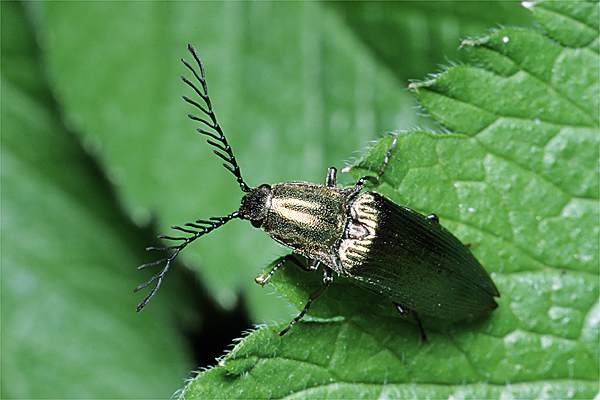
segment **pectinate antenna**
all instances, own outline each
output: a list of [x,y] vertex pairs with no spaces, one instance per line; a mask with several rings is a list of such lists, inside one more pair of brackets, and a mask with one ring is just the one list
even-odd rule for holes
[[171,241],[177,243],[169,246],[158,247],[152,246],[146,248],[147,251],[155,251],[168,253],[166,256],[155,261],[138,266],[137,269],[140,270],[160,265],[163,265],[162,270],[154,275],[147,281],[137,286],[134,290],[134,293],[144,289],[153,283],[156,283],[148,294],[137,306],[137,312],[141,311],[149,302],[159,289],[166,274],[169,270],[174,260],[179,254],[188,244],[220,227],[231,220],[240,217],[237,211],[224,217],[213,217],[208,220],[197,220],[193,223],[187,223],[183,226],[174,226],[171,228],[189,235],[173,236],[161,235],[157,238]]
[[240,187],[243,192],[250,192],[249,186],[245,183],[233,152],[217,120],[212,108],[212,104],[208,94],[204,65],[198,56],[194,48],[188,43],[188,49],[199,69],[199,74],[184,58],[180,61],[191,71],[196,81],[200,82],[200,87],[182,75],[181,79],[199,96],[204,105],[183,95],[183,100],[192,105],[204,115],[207,119],[192,114],[188,114],[189,118],[200,123],[210,129],[197,128],[197,132],[207,137],[207,143],[216,148],[213,152],[224,161],[223,166],[235,176]]

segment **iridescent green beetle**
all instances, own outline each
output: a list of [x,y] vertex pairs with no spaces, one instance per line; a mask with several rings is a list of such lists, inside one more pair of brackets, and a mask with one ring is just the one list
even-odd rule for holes
[[[426,337],[419,315],[455,322],[487,314],[497,307],[495,300],[499,293],[491,278],[465,245],[440,225],[438,218],[433,214],[426,216],[396,204],[378,193],[362,190],[367,182],[377,183],[384,172],[397,141],[395,136],[376,176],[361,177],[352,188],[336,188],[336,168],[330,167],[324,185],[296,182],[270,185],[264,184],[252,189],[245,183],[236,160],[213,111],[206,84],[204,67],[192,46],[187,46],[199,69],[199,74],[187,61],[181,60],[201,86],[182,76],[182,80],[200,97],[204,105],[185,96],[184,100],[202,112],[208,119],[191,115],[187,116],[210,129],[197,128],[198,132],[208,137],[207,142],[216,148],[213,152],[225,161],[223,166],[233,174],[245,195],[238,210],[224,217],[217,217],[171,227],[190,236],[160,236],[160,238],[180,243],[165,247],[149,247],[148,250],[165,251],[168,255],[160,260],[139,266],[140,269],[165,263],[161,271],[134,290],[139,291],[156,281],[155,286],[137,307],[138,312],[143,309],[159,288],[174,259],[191,242],[234,219],[248,219],[253,226],[262,229],[276,241],[292,249],[293,253],[279,259],[270,272],[255,279],[263,286],[286,261],[292,261],[304,269],[315,271],[323,264],[323,286],[310,296],[304,308],[279,335],[284,334],[305,315],[311,304],[332,284],[334,276],[346,276],[358,285],[388,298],[401,314],[413,313],[424,341]],[[299,254],[310,261],[306,264],[294,256]]]

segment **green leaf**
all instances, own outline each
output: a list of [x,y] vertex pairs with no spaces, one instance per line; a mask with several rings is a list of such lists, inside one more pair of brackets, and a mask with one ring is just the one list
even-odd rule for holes
[[327,3],[342,15],[354,32],[375,54],[379,61],[388,67],[401,81],[418,78],[426,71],[430,71],[449,60],[461,59],[461,53],[457,50],[460,39],[482,32],[490,26],[501,24],[518,25],[526,22],[529,17],[525,8],[519,7],[517,1],[503,1],[467,2],[458,0],[434,1],[366,2],[331,2]]
[[[259,328],[244,339],[212,369],[203,372],[184,388],[182,398],[418,398],[592,398],[598,394],[600,313],[598,267],[600,227],[598,163],[600,139],[598,107],[600,60],[592,39],[574,47],[573,38],[580,37],[581,24],[573,23],[571,27],[539,32],[531,29],[501,28],[482,38],[463,42],[469,64],[451,67],[427,81],[411,85],[422,106],[451,133],[415,131],[401,133],[379,191],[397,202],[425,213],[436,212],[442,224],[465,242],[474,244],[473,252],[491,274],[500,291],[499,308],[486,320],[444,328],[428,322],[429,344],[420,343],[416,328],[397,316],[386,300],[352,286],[352,282],[340,278],[314,306],[306,319],[281,338],[276,334],[285,324]],[[300,309],[311,291],[319,286],[320,275],[300,272],[291,265],[274,277],[274,287]],[[376,143],[353,169],[353,176],[376,172],[391,141],[390,136]],[[582,14],[580,7],[589,8],[585,14],[598,13],[598,3],[579,3],[563,11],[553,9],[556,24]],[[551,15],[538,16],[556,3],[527,4],[538,19]]]
[[[336,164],[390,127],[413,124],[417,121],[411,97],[386,69],[377,64],[334,12],[318,3],[156,3],[153,7],[140,3],[35,3],[40,40],[46,53],[50,78],[66,116],[109,175],[127,211],[141,224],[156,216],[160,229],[166,234],[170,226],[200,218],[223,215],[237,209],[242,194],[230,174],[220,166],[220,161],[194,131],[196,125],[185,118],[192,109],[179,99],[191,91],[177,79],[187,71],[178,60],[186,56],[185,43],[193,43],[205,62],[210,92],[219,119],[238,158],[243,173],[250,184],[295,180],[324,181],[327,166]],[[222,306],[232,307],[240,290],[249,301],[249,310],[256,321],[289,317],[290,310],[277,297],[265,295],[252,280],[262,267],[283,251],[275,243],[243,222],[232,223],[185,250],[181,258],[196,270]],[[72,20],[87,28],[74,34]]]
[[139,281],[139,275],[129,266],[143,262],[139,252],[130,250],[130,246],[143,246],[136,237],[140,232],[124,222],[123,213],[116,207],[108,188],[73,136],[65,128],[58,117],[41,70],[36,47],[19,3],[2,2],[2,53],[3,57],[1,107],[2,264],[1,313],[2,334],[1,353],[1,398],[120,398],[170,396],[180,385],[189,367],[181,335],[173,327],[174,317],[166,308],[167,301],[178,303],[172,289],[166,288],[163,301],[158,301],[154,314],[136,315],[132,289]]

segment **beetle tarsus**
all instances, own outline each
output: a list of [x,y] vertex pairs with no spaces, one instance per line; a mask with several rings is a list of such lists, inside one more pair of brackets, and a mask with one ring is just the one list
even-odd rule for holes
[[267,274],[263,274],[259,275],[255,278],[255,282],[261,286],[263,286],[267,284],[278,269],[282,266],[288,261],[295,260],[293,253],[283,256],[278,259],[273,267]]
[[265,286],[269,282],[271,278],[275,273],[278,270],[288,262],[291,262],[305,271],[314,271],[318,269],[320,262],[316,260],[311,260],[310,264],[303,263],[299,261],[296,254],[291,253],[277,259],[274,266],[268,273],[259,275],[255,278],[255,282],[261,286]]
[[435,214],[431,213],[433,214],[429,214],[426,218],[430,221],[437,223],[439,223],[439,217]]
[[391,155],[397,144],[398,138],[397,134],[394,134],[393,137],[392,142],[386,151],[383,162],[377,174],[377,180],[379,180],[383,175],[388,165]]
[[279,332],[279,336],[285,335],[295,324],[301,320],[308,311],[312,303],[318,299],[325,291],[329,287],[333,281],[333,275],[331,271],[327,268],[324,269],[323,285],[316,291],[310,295],[308,300],[303,309],[283,330]]

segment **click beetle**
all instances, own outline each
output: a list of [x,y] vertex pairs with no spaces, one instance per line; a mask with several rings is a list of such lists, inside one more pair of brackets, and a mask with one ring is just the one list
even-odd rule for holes
[[[324,185],[301,182],[266,184],[253,188],[246,184],[232,150],[216,118],[208,93],[204,67],[194,48],[188,44],[188,49],[198,69],[185,60],[181,60],[197,83],[182,76],[183,82],[199,97],[198,102],[184,95],[183,100],[202,113],[201,117],[188,113],[189,118],[199,123],[198,132],[207,137],[207,143],[214,147],[214,153],[224,161],[223,165],[236,179],[244,195],[239,209],[228,215],[171,227],[186,235],[158,237],[176,243],[165,247],[149,247],[148,250],[163,251],[167,254],[164,258],[139,266],[138,269],[164,264],[162,270],[136,288],[136,292],[156,282],[155,286],[136,308],[142,310],[158,290],[173,261],[187,245],[234,219],[248,220],[253,227],[261,229],[277,242],[292,249],[292,253],[279,259],[269,272],[256,278],[258,284],[265,285],[277,270],[289,260],[307,270],[315,271],[323,264],[323,285],[310,296],[303,309],[279,334],[284,334],[305,315],[311,305],[331,284],[335,276],[343,276],[360,286],[388,298],[401,314],[412,314],[425,341],[426,337],[420,315],[455,322],[487,314],[497,307],[495,299],[500,294],[491,278],[465,245],[441,225],[436,214],[424,216],[411,209],[396,204],[379,193],[363,190],[368,182],[376,185],[382,176],[397,143],[395,136],[376,175],[361,177],[351,188],[336,187],[336,168],[329,167]],[[309,262],[304,264],[296,255],[305,257]]]

